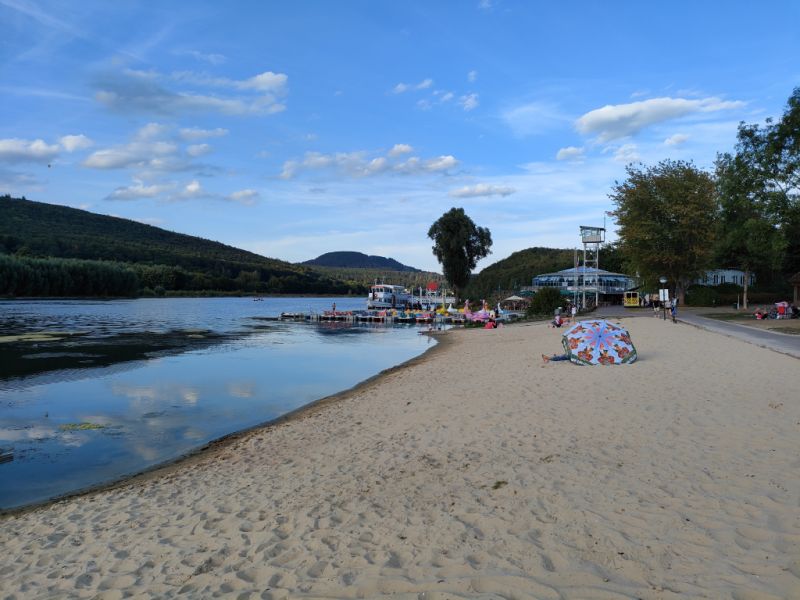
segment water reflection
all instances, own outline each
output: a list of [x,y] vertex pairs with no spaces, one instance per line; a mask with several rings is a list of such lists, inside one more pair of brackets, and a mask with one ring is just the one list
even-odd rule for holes
[[[263,311],[270,302],[249,303],[241,299],[192,299],[192,303],[160,303],[158,318],[146,314],[142,320],[150,328],[175,322],[183,328],[183,339],[201,341],[165,350],[157,344],[163,336],[123,330],[122,322],[135,329],[144,309],[135,300],[111,307],[105,303],[91,304],[87,310],[104,310],[99,335],[88,317],[52,314],[54,307],[47,303],[36,327],[47,319],[62,328],[67,321],[92,333],[81,336],[97,346],[99,337],[115,341],[126,334],[154,339],[158,350],[148,349],[122,363],[105,367],[86,367],[74,378],[75,369],[54,371],[0,382],[0,507],[11,507],[41,500],[130,474],[180,455],[231,432],[266,422],[312,401],[348,387],[424,351],[431,341],[413,329],[396,329],[383,326],[349,326],[345,323],[325,323],[318,326],[253,318],[252,305]],[[62,353],[101,354],[98,350],[46,343],[26,350],[26,354],[48,353],[54,356],[34,360],[22,359],[17,364],[63,359]],[[196,319],[205,319],[215,327],[206,327],[203,334],[184,333],[203,324]],[[80,312],[81,306],[69,302],[68,311]],[[164,335],[173,336],[174,329],[163,327]]]

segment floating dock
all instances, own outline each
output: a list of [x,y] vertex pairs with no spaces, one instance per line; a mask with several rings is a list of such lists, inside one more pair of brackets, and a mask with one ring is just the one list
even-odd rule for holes
[[327,311],[320,313],[282,313],[278,319],[288,321],[315,322],[371,323],[396,324],[420,324],[424,325],[447,324],[463,324],[466,320],[463,314],[446,315],[424,312],[418,313],[398,311]]

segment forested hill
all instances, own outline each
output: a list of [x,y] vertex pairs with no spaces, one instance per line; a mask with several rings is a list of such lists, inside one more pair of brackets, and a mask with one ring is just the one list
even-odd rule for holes
[[[137,273],[139,290],[160,288],[178,291],[236,291],[266,293],[364,293],[365,288],[349,289],[348,285],[302,266],[267,258],[217,242],[173,232],[125,219],[101,215],[72,208],[2,196],[0,200],[0,254],[5,254],[4,269],[10,269],[15,259],[23,274],[22,261],[38,258],[50,258],[49,268],[55,268],[53,259],[75,259],[95,261],[112,261]],[[23,295],[40,295],[26,282],[19,283],[19,273],[12,288],[0,289],[0,294]],[[29,263],[27,268],[42,271],[44,262]]]
[[516,252],[505,258],[485,268],[472,278],[465,293],[468,297],[477,298],[489,298],[497,291],[510,292],[517,291],[520,287],[530,286],[533,275],[555,271],[573,266],[574,258],[574,251],[569,249],[558,249],[539,247],[535,247]]
[[336,252],[328,252],[314,259],[301,263],[305,265],[344,268],[357,268],[376,269],[405,272],[420,272],[420,270],[403,264],[391,258],[387,258],[379,256],[367,255],[359,252],[345,251],[340,251]]
[[[532,278],[536,275],[571,268],[574,264],[574,250],[535,247],[516,252],[508,257],[485,268],[472,278],[465,294],[473,298],[491,298],[498,292],[505,293],[516,292],[522,287],[531,285]],[[618,249],[610,243],[602,248],[600,254],[600,267],[613,272],[621,272],[623,268]]]

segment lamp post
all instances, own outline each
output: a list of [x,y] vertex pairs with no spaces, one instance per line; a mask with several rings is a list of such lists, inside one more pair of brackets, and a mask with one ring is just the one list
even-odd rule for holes
[[659,291],[660,299],[662,304],[663,316],[663,320],[666,320],[666,303],[668,296],[668,291],[666,288],[667,278],[664,276],[660,276],[659,280],[661,287]]

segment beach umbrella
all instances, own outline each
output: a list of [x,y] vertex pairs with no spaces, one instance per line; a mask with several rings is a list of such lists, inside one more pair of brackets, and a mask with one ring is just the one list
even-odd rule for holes
[[563,333],[562,342],[568,356],[572,362],[583,365],[604,364],[622,364],[634,362],[637,357],[637,352],[631,341],[628,331],[621,326],[602,319],[578,321]]

